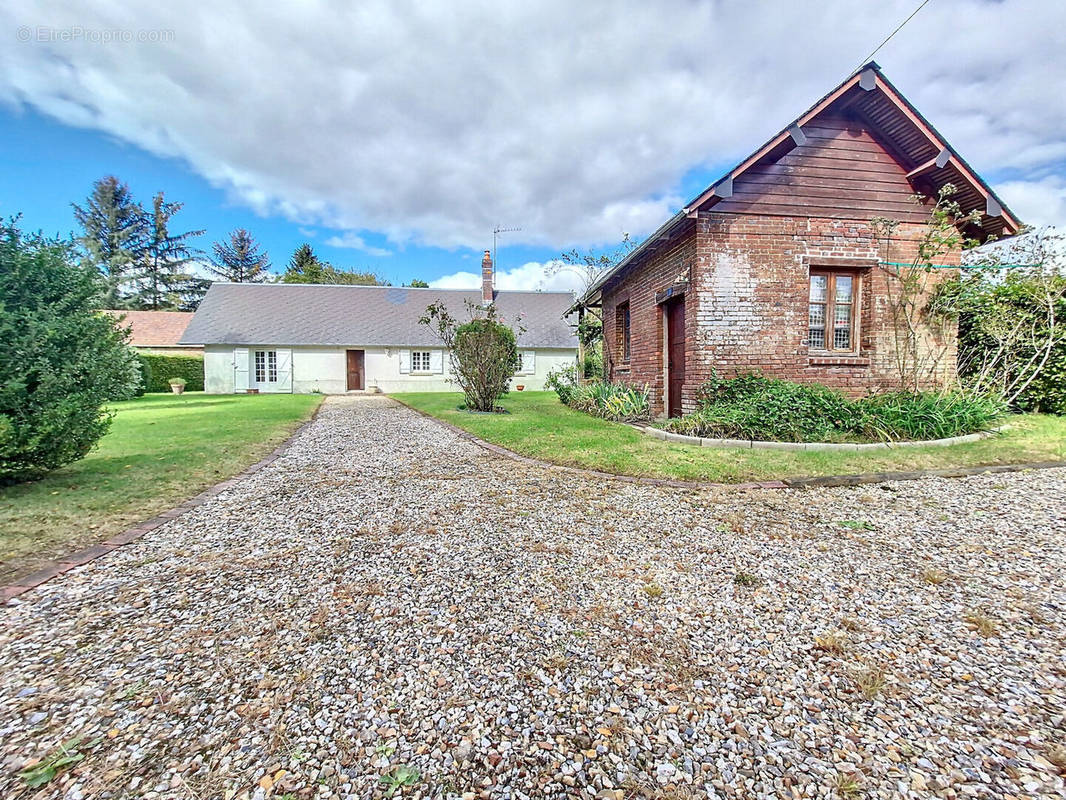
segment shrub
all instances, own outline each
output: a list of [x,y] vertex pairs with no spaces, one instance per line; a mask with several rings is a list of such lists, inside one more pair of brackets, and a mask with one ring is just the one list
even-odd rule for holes
[[912,440],[937,439],[985,430],[1007,412],[1002,401],[957,393],[897,392],[873,395],[860,400],[849,399],[841,393],[820,385],[799,384],[747,374],[730,380],[714,379],[701,386],[697,393],[698,410],[694,414],[661,423],[664,429],[690,436],[797,442],[867,439]]
[[176,386],[184,388],[187,384],[186,379],[180,378],[170,378],[167,383],[172,387]]
[[204,361],[201,356],[179,355],[164,355],[152,353],[141,353],[140,357],[147,367],[149,379],[147,392],[170,392],[169,378],[179,377],[185,380],[187,391],[204,391]]
[[495,304],[482,308],[467,301],[467,310],[471,317],[469,322],[459,324],[443,304],[438,302],[428,307],[419,324],[435,327],[438,335],[450,351],[453,375],[464,394],[466,407],[471,410],[483,412],[495,411],[498,400],[507,394],[510,380],[521,366],[515,331],[499,319]]
[[635,388],[624,384],[603,382],[593,382],[583,385],[575,386],[570,394],[567,405],[578,410],[609,420],[628,422],[650,419],[650,405],[647,388]]
[[545,387],[550,390],[555,391],[560,401],[566,405],[570,405],[573,395],[579,384],[577,376],[577,369],[574,365],[549,372],[545,382]]
[[75,264],[69,243],[21,233],[15,220],[0,224],[0,364],[5,365],[0,381],[0,485],[32,480],[87,454],[109,427],[110,417],[103,407],[106,401],[128,390],[132,358],[125,342],[126,334],[110,316],[97,312],[102,292],[101,277],[91,266]]
[[578,372],[576,365],[549,372],[545,385],[547,389],[555,391],[561,402],[573,408],[599,417],[616,421],[637,421],[650,419],[650,404],[647,387],[639,389],[627,385],[598,381],[582,385],[577,378]]
[[865,429],[862,411],[843,395],[823,386],[799,384],[747,374],[731,380],[711,379],[697,390],[698,411],[688,421],[672,423],[671,430],[699,436],[782,441],[827,441]]
[[598,342],[593,345],[588,347],[585,351],[582,363],[582,376],[586,379],[602,379],[605,377],[604,372],[604,365],[602,347],[602,342]]
[[[1024,410],[1062,415],[1066,415],[1066,341],[1055,346],[1048,360],[1018,400],[1018,406]],[[1063,313],[1066,320],[1066,304],[1064,304]]]
[[137,353],[137,361],[141,375],[141,382],[139,387],[134,396],[143,396],[152,384],[152,369],[149,363],[143,354]]
[[[958,318],[958,373],[963,387],[973,395],[1000,395],[1013,407],[1034,411],[1066,414],[1066,277],[1061,256],[1064,237],[1051,229],[1026,233],[974,260],[973,268],[941,286],[932,302],[939,309]],[[998,269],[1004,262],[1012,265],[1008,270]]]
[[[140,362],[135,351],[131,347],[127,346],[122,360],[122,364],[118,369],[114,392],[107,400],[122,401],[141,396],[145,393],[145,386]],[[123,328],[123,338],[127,335]]]
[[988,429],[1008,412],[1005,403],[998,399],[983,397],[972,397],[959,393],[926,393],[895,392],[874,395],[857,402],[867,416],[867,425],[889,438],[907,440],[924,440],[950,437]]

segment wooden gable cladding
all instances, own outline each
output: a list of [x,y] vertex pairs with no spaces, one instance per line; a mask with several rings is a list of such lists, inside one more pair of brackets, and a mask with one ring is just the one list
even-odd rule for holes
[[866,220],[876,216],[885,216],[902,221],[924,222],[928,217],[928,209],[913,202],[914,189],[908,179],[906,167],[859,121],[841,116],[821,116],[802,128],[806,140],[781,154],[774,153],[749,168],[733,182],[732,195],[713,205],[716,212],[821,217]]

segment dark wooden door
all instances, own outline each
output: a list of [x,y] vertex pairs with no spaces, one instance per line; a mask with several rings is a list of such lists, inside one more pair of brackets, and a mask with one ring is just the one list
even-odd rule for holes
[[363,350],[347,350],[347,388],[349,391],[354,390],[361,390],[365,388],[365,371],[364,369],[365,359]]
[[684,296],[668,303],[666,307],[667,327],[667,412],[670,417],[681,416],[682,387],[685,381],[685,315]]

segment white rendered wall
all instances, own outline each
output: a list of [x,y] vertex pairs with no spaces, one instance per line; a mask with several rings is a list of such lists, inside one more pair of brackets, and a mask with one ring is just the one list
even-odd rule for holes
[[[327,394],[339,394],[347,391],[346,350],[351,349],[364,350],[365,386],[367,390],[377,389],[386,393],[407,392],[458,391],[457,385],[449,381],[451,370],[447,353],[442,353],[443,371],[431,373],[401,372],[401,352],[413,350],[441,350],[436,348],[292,346],[292,355],[292,392],[297,393],[321,392]],[[204,352],[205,390],[209,393],[233,393],[235,389],[234,372],[234,347],[227,345],[207,345]],[[533,373],[516,375],[512,380],[512,387],[522,384],[527,391],[542,390],[549,371],[576,364],[576,349],[538,349],[534,351]],[[251,353],[258,349],[281,349],[280,346],[261,346],[249,345],[240,347]]]

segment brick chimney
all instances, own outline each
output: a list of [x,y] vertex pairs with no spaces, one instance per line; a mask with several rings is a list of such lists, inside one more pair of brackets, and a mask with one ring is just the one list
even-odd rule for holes
[[489,250],[485,250],[482,262],[482,282],[483,304],[488,305],[492,303],[494,299],[494,270],[492,258]]

